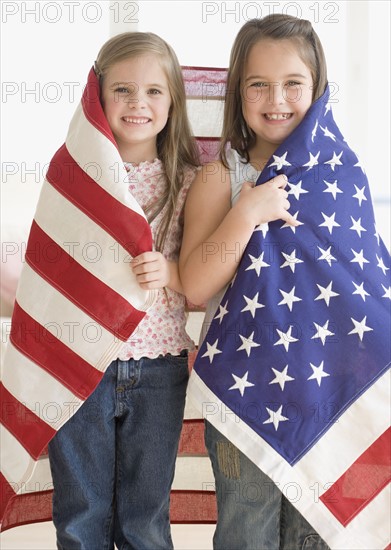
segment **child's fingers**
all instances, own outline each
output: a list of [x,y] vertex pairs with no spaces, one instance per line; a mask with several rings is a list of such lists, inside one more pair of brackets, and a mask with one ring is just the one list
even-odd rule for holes
[[253,182],[245,181],[242,186],[242,191],[244,187],[244,189],[251,189],[255,187],[255,183]]
[[281,174],[269,181],[271,182],[274,187],[284,189],[286,186],[288,182],[288,179],[286,175],[285,174]]
[[292,216],[289,212],[286,211],[285,210],[281,216],[282,221],[283,220],[290,225],[296,227],[303,224],[300,222]]
[[132,264],[135,266],[142,264],[146,262],[150,262],[151,260],[155,259],[155,252],[148,251],[140,254],[132,259]]
[[155,251],[148,251],[150,252],[145,252],[136,257],[132,259],[131,264],[132,270],[136,273],[148,272],[158,270],[159,266],[162,261],[162,255]]
[[144,263],[140,265],[135,266],[132,268],[135,275],[151,274],[159,271],[159,265],[155,262],[147,262],[149,263]]
[[136,274],[136,276],[138,283],[148,283],[158,281],[160,277],[158,271],[152,271],[148,272],[144,272],[139,274]]

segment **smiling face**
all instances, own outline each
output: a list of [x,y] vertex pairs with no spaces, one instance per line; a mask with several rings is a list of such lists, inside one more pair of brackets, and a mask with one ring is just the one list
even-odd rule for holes
[[242,90],[242,109],[244,118],[247,124],[256,135],[256,142],[250,153],[250,160],[263,159],[267,160],[275,150],[291,133],[301,122],[312,103],[312,92],[313,82],[310,70],[299,56],[298,49],[294,41],[289,39],[277,40],[264,39],[256,43],[251,49],[245,66]]
[[165,126],[168,119],[171,102],[171,98],[165,73],[157,56],[146,54],[141,56],[127,59],[116,63],[110,67],[104,77],[102,89],[102,102],[104,111],[119,148],[120,155],[124,161],[137,163],[148,160],[152,162],[157,156],[157,135]]

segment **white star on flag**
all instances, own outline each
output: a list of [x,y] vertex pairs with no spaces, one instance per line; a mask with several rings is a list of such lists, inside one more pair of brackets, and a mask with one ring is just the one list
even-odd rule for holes
[[320,365],[318,367],[310,363],[310,365],[313,370],[313,374],[309,377],[306,379],[309,380],[315,379],[317,381],[319,388],[323,377],[327,377],[331,375],[330,374],[324,371],[324,362],[322,361]]
[[310,338],[312,339],[319,338],[322,342],[323,345],[325,345],[326,338],[329,336],[333,336],[335,334],[328,330],[328,327],[329,321],[328,319],[324,325],[325,326],[318,325],[318,324],[314,322],[313,324],[314,324],[316,329],[316,333],[315,335]]
[[338,184],[337,180],[334,180],[334,182],[328,182],[325,180],[323,180],[327,187],[323,192],[327,193],[325,192],[331,193],[335,201],[336,199],[337,193],[343,193],[343,191],[338,187],[337,182]]
[[282,404],[277,411],[274,411],[266,407],[266,409],[269,415],[269,417],[265,422],[264,420],[263,424],[267,424],[271,423],[273,424],[276,431],[277,431],[280,422],[286,421],[289,419],[281,414],[282,412]]
[[329,138],[333,140],[334,141],[336,141],[335,135],[331,132],[328,130],[327,125],[325,128],[321,126],[320,127],[324,133],[324,136]]
[[391,268],[386,267],[384,263],[383,258],[379,257],[376,253],[376,257],[378,262],[377,267],[379,267],[382,271],[385,276],[387,271]]
[[254,347],[258,347],[261,345],[253,341],[254,335],[254,330],[251,335],[248,338],[243,336],[239,334],[240,339],[242,340],[242,345],[235,351],[245,350],[247,354],[248,358],[250,356],[251,350]]
[[377,229],[376,225],[374,226],[375,230],[374,236],[375,236],[377,240],[377,244],[379,245],[380,241],[380,235]]
[[318,165],[318,160],[320,152],[320,150],[315,156],[311,154],[313,153],[309,152],[310,157],[308,162],[302,165],[304,166],[302,167],[306,166],[308,167],[307,170],[308,171],[314,167],[316,165]]
[[295,302],[302,301],[302,299],[294,295],[295,290],[295,286],[293,286],[293,287],[288,293],[280,289],[279,290],[283,297],[283,301],[282,299],[278,304],[279,305],[287,305],[290,311],[292,311],[293,303]]
[[252,299],[251,299],[244,295],[243,296],[247,304],[241,311],[242,312],[249,311],[251,314],[253,318],[255,318],[255,314],[257,309],[265,307],[266,306],[258,302],[259,293],[258,291]]
[[298,201],[299,199],[301,194],[309,193],[308,192],[308,191],[304,189],[302,189],[302,181],[300,181],[296,184],[288,183],[290,190],[288,191],[288,195],[294,195],[294,196]]
[[327,261],[330,267],[331,265],[332,260],[337,261],[335,257],[331,255],[331,246],[326,250],[322,249],[321,247],[317,246],[321,253],[322,253],[320,257],[317,259],[318,261],[323,260]]
[[303,260],[296,258],[296,250],[293,250],[293,251],[290,255],[283,252],[281,252],[286,261],[279,267],[283,268],[286,267],[290,267],[291,270],[294,274],[295,270],[296,264],[301,263],[303,263]]
[[254,232],[257,231],[261,231],[264,239],[269,229],[269,225],[266,221],[266,223],[261,224],[255,227]]
[[[290,228],[295,234],[297,226],[293,226],[287,223],[286,223],[281,226],[281,230],[283,228]],[[304,225],[302,224],[304,223],[297,220],[297,218],[299,211],[296,212],[296,213],[292,215],[295,220],[298,221],[300,227],[300,225]]]
[[291,166],[291,165],[286,159],[287,153],[289,152],[286,152],[280,157],[273,155],[274,161],[268,166],[271,167],[276,166],[277,171],[278,170],[281,170],[283,166]]
[[263,261],[263,257],[265,253],[265,251],[264,250],[258,258],[257,258],[248,253],[248,255],[251,261],[252,262],[250,266],[246,268],[246,271],[251,270],[255,270],[259,277],[262,267],[270,267],[270,265]]
[[210,362],[210,364],[212,364],[214,357],[214,355],[222,353],[222,351],[217,349],[218,339],[216,339],[216,341],[211,346],[208,342],[206,343],[207,347],[207,351],[201,356],[204,357],[208,357]]
[[274,384],[279,384],[281,388],[282,392],[284,389],[286,381],[287,382],[295,380],[296,379],[292,377],[287,374],[288,369],[288,365],[286,365],[284,369],[281,371],[279,371],[272,367],[271,368],[275,375],[275,377],[273,380],[269,382],[269,385]]
[[329,161],[325,161],[324,165],[325,164],[329,164],[333,172],[335,170],[335,166],[338,165],[343,165],[343,164],[340,160],[341,157],[343,153],[343,151],[342,151],[337,156],[335,152],[333,152],[333,156]]
[[226,309],[227,307],[228,301],[226,301],[225,305],[220,304],[219,307],[219,313],[213,318],[215,319],[219,319],[221,324],[225,315],[228,314],[228,310]]
[[329,285],[326,287],[322,287],[321,285],[317,284],[318,289],[320,290],[320,294],[315,298],[315,302],[317,300],[323,299],[327,305],[328,307],[330,302],[331,297],[335,297],[340,295],[332,290],[332,281],[330,281]]
[[362,270],[364,266],[364,263],[369,263],[369,262],[363,255],[363,250],[362,248],[360,252],[357,252],[352,249],[351,250],[355,256],[354,259],[350,260],[351,263],[358,263],[360,266]]
[[350,228],[351,230],[355,230],[361,239],[361,232],[366,232],[366,230],[361,224],[361,218],[360,218],[357,220],[356,220],[351,216],[350,215],[353,224]]
[[366,325],[366,316],[364,316],[364,318],[360,322],[352,318],[351,319],[355,327],[354,329],[347,334],[358,334],[359,337],[361,341],[363,340],[363,336],[365,332],[373,331],[374,330],[370,327]]
[[231,374],[235,381],[235,384],[228,389],[231,390],[238,389],[242,397],[243,397],[245,389],[248,387],[250,387],[254,386],[254,384],[250,382],[247,381],[248,374],[248,370],[243,377],[242,379],[234,374]]
[[279,345],[283,345],[286,351],[288,351],[290,343],[296,342],[299,340],[291,336],[292,328],[294,327],[290,326],[286,333],[277,329],[276,330],[280,338],[277,342],[274,343],[274,346]]
[[324,223],[319,224],[319,228],[324,226],[328,228],[330,234],[332,234],[332,231],[334,227],[340,227],[340,224],[335,221],[335,217],[336,213],[334,213],[330,216],[328,216],[322,212],[321,213],[324,219]]
[[370,294],[366,292],[363,285],[365,284],[362,281],[361,285],[357,285],[353,280],[352,282],[353,284],[356,288],[356,290],[351,294],[356,295],[360,295],[365,303],[365,300],[366,296],[370,296]]
[[387,298],[391,300],[391,286],[387,287],[389,288],[385,287],[383,284],[381,285],[385,293],[382,297],[385,298]]
[[312,131],[312,142],[314,142],[314,139],[316,136],[318,125],[318,121],[317,119],[314,127]]
[[360,160],[358,160],[358,162],[353,166],[356,167],[361,168],[361,169],[364,174],[366,173],[364,167],[362,165]]
[[356,194],[352,197],[357,199],[359,203],[359,207],[360,205],[361,207],[362,201],[367,201],[367,199],[364,193],[365,187],[364,185],[360,190],[354,183],[355,190],[356,188]]

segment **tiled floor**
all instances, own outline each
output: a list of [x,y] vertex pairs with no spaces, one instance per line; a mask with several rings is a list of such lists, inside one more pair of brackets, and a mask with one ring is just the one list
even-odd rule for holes
[[[1,550],[55,550],[56,546],[55,541],[55,534],[52,522],[43,523],[24,526],[8,530],[0,536],[0,546]],[[172,525],[172,533],[175,550],[212,550],[212,538],[214,529],[214,525]]]

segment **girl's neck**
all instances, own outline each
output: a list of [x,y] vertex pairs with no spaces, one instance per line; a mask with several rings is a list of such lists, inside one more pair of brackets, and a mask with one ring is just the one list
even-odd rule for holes
[[259,171],[263,170],[266,165],[273,154],[278,147],[277,145],[269,147],[261,146],[257,145],[250,150],[249,151],[249,160],[251,165]]
[[119,152],[123,162],[127,163],[136,164],[140,164],[143,162],[152,162],[158,158],[157,148],[148,148],[137,146],[127,147],[123,147],[119,146]]

